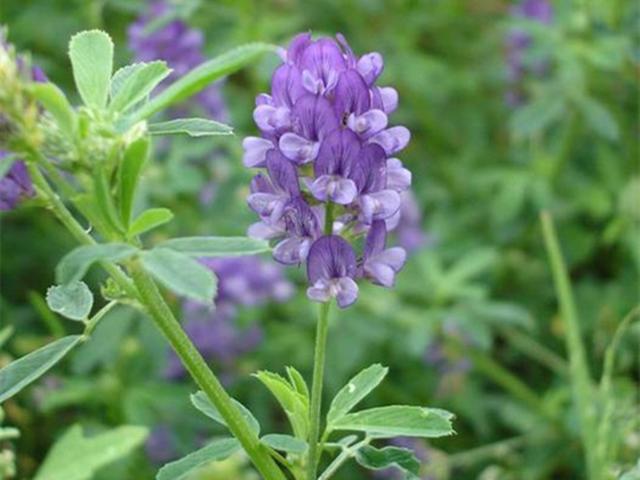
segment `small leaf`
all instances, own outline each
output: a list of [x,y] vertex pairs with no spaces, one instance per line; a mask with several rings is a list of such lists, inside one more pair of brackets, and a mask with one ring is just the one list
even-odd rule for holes
[[129,226],[132,213],[135,194],[142,169],[149,155],[150,143],[148,137],[143,137],[131,143],[126,149],[123,160],[118,173],[118,194],[121,218],[126,228]]
[[186,134],[192,137],[210,136],[233,135],[233,129],[229,126],[212,120],[200,118],[187,118],[185,119],[176,119],[168,121],[156,123],[152,123],[148,125],[148,130],[150,134],[155,135]]
[[142,253],[141,258],[144,268],[159,281],[178,295],[183,295],[207,304],[212,303],[216,293],[216,278],[212,271],[190,257],[178,252],[164,248],[157,248]]
[[65,284],[82,279],[91,265],[98,261],[111,261],[115,262],[130,257],[138,251],[135,247],[127,244],[117,243],[104,244],[88,245],[78,247],[67,254],[56,267],[56,281],[60,284]]
[[175,238],[161,243],[159,246],[183,253],[190,256],[199,257],[225,257],[251,255],[270,251],[270,247],[266,241],[254,239],[246,237],[184,237],[180,238]]
[[398,436],[433,438],[454,434],[451,424],[452,414],[443,410],[437,409],[412,406],[385,406],[361,411],[343,416],[331,424],[331,428],[337,430],[351,430],[365,432],[374,437],[381,438],[390,438]]
[[94,172],[94,179],[95,197],[103,219],[109,224],[109,228],[120,233],[124,233],[124,227],[115,205],[108,174],[103,166],[98,166]]
[[408,474],[408,479],[414,480],[419,480],[420,463],[412,450],[403,448],[393,447],[387,447],[380,449],[370,446],[365,446],[356,451],[356,461],[366,468],[374,470],[380,470],[395,466]]
[[174,216],[170,209],[163,208],[153,208],[145,211],[138,216],[133,222],[129,228],[128,235],[130,237],[134,237],[168,222],[172,220]]
[[16,394],[45,373],[63,358],[82,339],[82,335],[75,335],[61,338],[43,347],[28,354],[0,369],[0,403]]
[[119,70],[112,80],[112,85],[114,80],[116,81],[116,86],[111,85],[112,98],[109,107],[111,111],[124,112],[148,96],[153,89],[165,78],[170,74],[171,70],[164,61],[152,61],[154,62],[137,64],[131,68],[124,70]]
[[307,384],[302,376],[294,367],[288,366],[286,370],[290,382],[293,387],[302,395],[308,399],[310,398],[310,395]]
[[146,437],[148,432],[145,427],[135,426],[122,426],[91,437],[84,437],[81,425],[74,425],[58,440],[48,454],[34,480],[90,480],[96,471],[102,467],[129,454],[136,448],[142,444]]
[[68,137],[72,137],[75,131],[76,125],[76,116],[64,93],[55,85],[51,83],[35,83],[30,87],[34,96],[55,119],[62,133]]
[[[203,391],[199,391],[190,396],[191,401],[195,408],[205,415],[226,427],[227,425],[217,408],[211,402]],[[260,426],[258,421],[246,407],[233,398],[233,402],[240,411],[243,417],[249,424],[254,432],[259,436],[260,430]]]
[[524,138],[541,132],[548,127],[561,116],[565,109],[565,105],[561,97],[554,95],[548,95],[534,100],[528,104],[517,109],[510,120],[510,125],[513,135],[517,138]]
[[230,438],[227,438],[214,441],[202,448],[176,461],[167,464],[160,469],[155,480],[187,480],[195,470],[204,466],[212,462],[226,459],[240,449],[240,445],[237,440]]
[[87,319],[93,305],[93,294],[85,283],[80,281],[74,281],[67,284],[54,286],[50,287],[47,291],[46,299],[48,307],[53,311],[58,313],[69,319],[82,321]]
[[308,446],[306,442],[290,435],[282,434],[269,434],[264,436],[260,439],[262,443],[276,450],[299,455],[303,454],[307,450]]
[[615,140],[619,138],[619,128],[615,119],[608,109],[600,102],[594,98],[580,96],[577,103],[589,127],[596,133],[609,140]]
[[91,30],[78,33],[72,37],[69,46],[69,56],[71,60],[75,84],[85,105],[95,108],[102,108],[106,106],[113,64],[113,44],[108,34],[99,30]]
[[216,80],[254,62],[258,56],[266,52],[276,52],[276,46],[260,43],[254,43],[238,47],[206,62],[197,67],[168,87],[135,113],[131,119],[132,124],[149,117],[158,112],[195,94]]
[[388,374],[388,369],[379,364],[374,364],[360,372],[347,383],[338,393],[332,401],[327,417],[327,421],[329,425],[346,414],[375,388],[384,378]]
[[302,439],[307,438],[308,432],[309,402],[307,398],[301,394],[281,376],[271,372],[265,371],[260,371],[254,375],[267,387],[276,398],[286,414],[292,427],[295,436]]

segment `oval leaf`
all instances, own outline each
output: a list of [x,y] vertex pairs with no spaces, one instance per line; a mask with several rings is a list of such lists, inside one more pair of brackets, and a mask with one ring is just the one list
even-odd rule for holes
[[[217,408],[211,402],[203,391],[199,391],[190,396],[191,401],[195,408],[205,415],[226,427],[227,425]],[[236,400],[232,399],[237,408],[239,409],[243,417],[248,423],[257,436],[260,432],[260,426],[258,421],[248,409],[242,404]]]
[[197,67],[168,87],[134,114],[130,121],[132,124],[144,119],[172,105],[181,101],[198,92],[216,80],[237,70],[255,61],[257,57],[266,52],[276,52],[276,46],[260,43],[253,43],[238,47],[206,62]]
[[112,81],[116,80],[116,86],[111,85],[112,98],[109,107],[111,111],[123,112],[147,97],[152,90],[165,78],[170,74],[171,70],[164,61],[152,61],[154,62],[137,64],[131,68],[118,70]]
[[80,335],[74,335],[61,338],[37,350],[30,353],[11,363],[0,370],[0,403],[16,394],[45,373],[63,358],[70,350],[74,348],[83,337]]
[[191,478],[191,474],[197,469],[211,462],[223,460],[227,458],[240,449],[240,445],[237,440],[230,438],[225,438],[214,441],[208,445],[176,461],[167,464],[160,469],[155,480],[184,480]]
[[80,281],[75,281],[68,284],[55,286],[50,287],[47,291],[46,300],[48,306],[51,310],[60,314],[67,318],[74,320],[85,320],[88,316],[93,305],[93,294],[85,283]]
[[185,296],[208,304],[212,303],[216,293],[216,278],[212,271],[187,255],[164,248],[156,248],[141,255],[142,264],[146,270],[165,286],[177,294]]
[[190,256],[199,257],[225,257],[251,255],[270,251],[270,247],[266,241],[254,239],[246,237],[183,237],[181,238],[175,238],[161,243],[160,247],[166,248],[183,253]]
[[347,414],[350,410],[371,392],[384,379],[389,369],[379,364],[374,364],[360,372],[347,383],[338,393],[332,402],[327,417],[327,421],[330,425],[336,420]]
[[125,226],[128,227],[130,222],[133,208],[135,193],[142,170],[149,154],[150,144],[148,137],[143,137],[131,143],[126,149],[123,160],[118,173],[118,193],[121,217]]
[[170,209],[162,208],[153,208],[145,211],[135,219],[129,229],[128,233],[129,237],[134,237],[168,222],[172,220],[174,216]]
[[411,406],[387,406],[362,411],[346,415],[336,421],[331,425],[331,429],[361,431],[378,438],[390,438],[398,436],[404,436],[432,438],[450,435],[454,433],[451,423],[452,414],[443,410]]
[[380,470],[392,467],[396,467],[406,472],[409,480],[419,479],[420,462],[416,457],[414,452],[408,449],[395,447],[387,447],[380,449],[370,446],[365,446],[356,451],[356,461],[366,468],[374,470]]
[[207,119],[199,118],[189,118],[185,119],[177,119],[164,122],[154,123],[148,125],[149,134],[156,135],[186,134],[192,137],[210,136],[229,135],[233,135],[233,129],[229,126],[219,122]]
[[119,261],[131,256],[138,251],[135,247],[127,244],[115,243],[110,244],[101,244],[81,246],[73,250],[62,259],[56,268],[56,279],[59,284],[67,284],[79,280],[83,278],[90,266],[95,262],[103,260],[110,261]]
[[269,434],[264,436],[260,439],[262,443],[276,450],[299,455],[303,454],[307,450],[308,446],[306,442],[290,435],[282,434]]
[[99,30],[92,30],[78,33],[71,38],[69,46],[69,55],[72,66],[74,80],[79,93],[86,106],[103,109],[106,105],[113,64],[113,44],[108,34]]

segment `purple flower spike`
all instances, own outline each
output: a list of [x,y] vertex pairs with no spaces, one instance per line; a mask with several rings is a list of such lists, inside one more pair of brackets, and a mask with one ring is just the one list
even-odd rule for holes
[[[0,211],[6,211],[13,210],[21,200],[28,197],[32,197],[35,193],[32,183],[25,164],[21,161],[16,161],[9,170],[4,177],[0,178]],[[9,153],[0,150],[0,159],[5,158]]]
[[358,287],[354,279],[356,271],[356,259],[354,251],[347,241],[336,235],[322,237],[315,242],[311,248],[307,262],[307,273],[309,282],[311,286],[307,291],[307,295],[311,300],[319,302],[326,302],[335,297],[340,308],[345,308],[357,301]]
[[[309,32],[295,36],[287,49],[279,50],[283,63],[273,73],[271,92],[258,95],[253,116],[261,135],[244,139],[244,165],[253,168],[266,168],[268,175],[258,174],[252,182],[248,204],[261,218],[248,229],[249,236],[277,241],[272,254],[279,263],[296,265],[306,261],[309,284],[308,297],[323,302],[335,298],[342,308],[354,303],[358,293],[356,278],[365,278],[376,284],[390,287],[407,256],[401,248],[385,248],[386,232],[401,223],[401,197],[411,186],[411,173],[394,155],[408,145],[411,133],[403,126],[389,126],[389,115],[398,107],[398,92],[392,87],[375,85],[384,68],[383,56],[376,51],[357,57],[343,36],[313,40]],[[364,255],[356,260],[353,248],[341,235],[348,233],[350,241],[368,233],[368,240]]]
[[406,251],[400,247],[393,247],[386,250],[386,227],[384,221],[374,221],[367,236],[365,246],[363,270],[365,276],[369,278],[376,284],[386,287],[393,287],[395,280],[395,276],[401,269],[406,261]]

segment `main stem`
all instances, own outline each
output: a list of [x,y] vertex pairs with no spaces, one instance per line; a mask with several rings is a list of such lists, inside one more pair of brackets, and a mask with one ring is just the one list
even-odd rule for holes
[[318,446],[321,418],[321,406],[326,348],[328,329],[328,317],[330,306],[330,302],[320,304],[317,327],[314,362],[313,379],[311,395],[310,420],[309,445],[309,452],[307,470],[307,480],[316,480],[316,476],[319,457],[319,451]]

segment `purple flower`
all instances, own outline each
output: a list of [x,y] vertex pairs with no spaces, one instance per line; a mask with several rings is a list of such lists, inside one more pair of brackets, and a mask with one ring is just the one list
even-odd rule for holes
[[[21,161],[15,161],[4,177],[0,178],[0,211],[8,211],[14,209],[22,199],[33,196],[35,192],[25,164]],[[0,151],[0,160],[7,157],[8,153],[4,151]]]
[[[308,32],[296,36],[281,54],[283,62],[273,73],[270,94],[258,94],[253,116],[261,136],[247,137],[243,142],[245,167],[267,169],[267,174],[258,174],[252,182],[248,204],[261,218],[249,228],[249,236],[277,240],[273,257],[283,264],[299,264],[306,261],[309,282],[308,297],[323,302],[335,297],[342,308],[351,305],[358,297],[357,279],[366,278],[379,285],[390,287],[404,262],[405,252],[398,247],[387,249],[385,243],[387,230],[396,225],[401,205],[401,194],[411,186],[411,174],[394,155],[408,145],[410,134],[403,126],[389,126],[389,116],[398,106],[398,93],[391,87],[381,87],[375,84],[384,70],[384,60],[378,52],[371,52],[357,58],[342,35],[314,40]],[[369,242],[362,257],[358,258],[349,242],[369,232]]]
[[173,459],[177,456],[175,441],[170,428],[167,425],[161,424],[154,427],[151,431],[145,443],[145,451],[150,460],[155,464],[161,465]]
[[[397,218],[391,221],[397,221],[393,228],[398,242],[400,246],[409,252],[414,252],[434,241],[430,237],[423,229],[421,223],[422,216],[420,208],[412,191],[408,190],[401,194],[401,205]],[[387,229],[392,229],[388,224]]]
[[307,262],[307,273],[310,286],[307,292],[309,298],[321,302],[325,302],[332,298],[336,298],[338,305],[342,308],[346,308],[356,301],[358,294],[358,287],[354,279],[356,274],[356,258],[354,250],[348,242],[338,235],[322,236],[315,242],[310,250]]
[[[190,28],[183,20],[175,18],[176,14],[168,3],[164,1],[155,1],[150,3],[148,11],[131,24],[128,29],[129,47],[134,53],[137,61],[146,62],[157,60],[164,60],[173,71],[169,77],[162,82],[161,87],[171,83],[180,78],[206,60],[203,54],[204,37],[201,31]],[[220,121],[225,121],[228,115],[226,107],[220,91],[219,84],[214,84],[200,92],[196,97],[197,101],[208,115]]]

